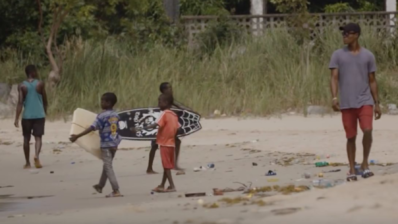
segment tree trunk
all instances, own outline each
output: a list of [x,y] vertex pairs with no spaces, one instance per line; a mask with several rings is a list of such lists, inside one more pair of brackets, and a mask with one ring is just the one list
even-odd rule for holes
[[48,79],[49,87],[52,89],[56,87],[60,80],[60,70],[58,66],[51,48],[53,39],[53,31],[52,29],[47,43],[46,50],[50,64],[51,64],[51,70],[48,76]]
[[52,70],[51,70],[48,76],[48,85],[50,89],[55,89],[59,82],[61,77],[59,72]]

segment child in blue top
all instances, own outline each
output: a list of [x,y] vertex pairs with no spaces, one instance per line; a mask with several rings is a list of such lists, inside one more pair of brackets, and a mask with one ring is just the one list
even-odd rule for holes
[[101,142],[101,146],[102,158],[104,164],[102,174],[99,183],[93,186],[98,193],[102,193],[102,189],[103,189],[108,178],[112,186],[113,192],[105,197],[122,197],[119,188],[113,168],[112,162],[119,144],[121,140],[118,134],[118,125],[119,117],[117,113],[112,109],[117,102],[117,96],[113,93],[104,93],[101,98],[101,105],[103,112],[99,114],[93,124],[87,129],[81,133],[77,135],[73,135],[69,138],[71,142],[75,142],[79,138],[93,131],[98,130],[100,135]]

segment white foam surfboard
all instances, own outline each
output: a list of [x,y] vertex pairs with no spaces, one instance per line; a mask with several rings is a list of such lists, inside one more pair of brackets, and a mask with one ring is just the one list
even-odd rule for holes
[[[78,134],[90,127],[96,118],[97,114],[94,113],[80,108],[78,108],[74,111],[73,115],[72,126],[71,124],[70,134]],[[96,131],[88,134],[78,139],[75,143],[89,153],[98,158],[101,159],[100,141],[100,137],[98,131]]]

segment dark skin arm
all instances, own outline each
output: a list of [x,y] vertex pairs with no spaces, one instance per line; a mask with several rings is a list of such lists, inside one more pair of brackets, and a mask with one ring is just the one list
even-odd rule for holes
[[175,102],[171,105],[177,108],[178,109],[190,111],[193,111],[191,109],[184,106],[180,103],[176,102]]
[[380,103],[379,101],[378,92],[377,83],[375,75],[375,72],[373,72],[369,74],[369,82],[371,93],[375,103],[375,118],[376,120],[380,119],[382,114],[381,111],[379,104]]
[[[175,102],[174,101],[173,106],[177,108],[177,109],[184,110],[196,113],[198,112],[194,112],[192,109],[188,108],[177,102]],[[201,116],[200,113],[199,115]]]
[[18,128],[19,126],[19,117],[22,111],[23,106],[24,96],[22,89],[22,85],[21,83],[18,87],[18,101],[16,109],[16,113],[14,125]]
[[91,127],[89,128],[77,135],[71,135],[70,140],[72,142],[74,142],[81,137],[86,135],[92,132],[93,131],[95,130]]
[[332,69],[331,70],[331,78],[330,85],[332,97],[332,107],[334,111],[340,111],[339,103],[337,98],[338,90],[338,82],[339,76],[338,69],[336,68]]
[[177,108],[178,109],[184,109],[183,106],[176,102],[175,102],[171,105]]

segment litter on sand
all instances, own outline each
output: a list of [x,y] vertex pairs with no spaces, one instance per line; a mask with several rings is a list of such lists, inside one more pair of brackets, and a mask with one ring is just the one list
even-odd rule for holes
[[204,192],[199,192],[195,193],[189,193],[185,194],[185,197],[201,197],[206,196],[206,193]]
[[268,173],[264,174],[267,176],[276,176],[277,175],[276,172],[275,172],[271,170],[269,170]]

